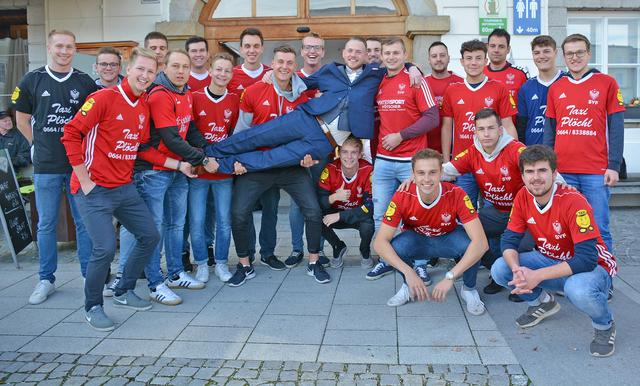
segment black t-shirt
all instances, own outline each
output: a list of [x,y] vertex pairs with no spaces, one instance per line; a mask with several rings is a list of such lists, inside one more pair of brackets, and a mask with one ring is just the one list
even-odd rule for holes
[[71,167],[66,155],[65,149],[60,140],[63,134],[64,125],[71,120],[83,104],[87,96],[97,90],[96,84],[87,74],[75,69],[68,73],[59,73],[51,71],[47,65],[26,74],[14,91],[11,98],[14,108],[18,111],[32,115],[33,147],[33,157],[34,173],[50,174],[59,173],[71,173]]

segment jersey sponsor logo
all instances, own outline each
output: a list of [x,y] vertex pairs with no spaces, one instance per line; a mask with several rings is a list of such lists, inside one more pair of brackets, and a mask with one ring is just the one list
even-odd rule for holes
[[462,105],[465,104],[464,100],[461,98],[457,103],[458,105]]
[[205,111],[203,110],[201,110],[198,115],[201,116],[205,116],[207,115]]
[[50,92],[49,94],[48,90],[45,90],[41,95],[41,97],[46,97],[50,96]]
[[262,105],[265,106],[270,106],[270,104],[268,100],[264,100],[266,101],[263,101]]
[[123,121],[124,119],[122,115],[123,114],[118,114],[118,117],[117,115],[116,120],[118,120]]
[[534,94],[531,98],[531,100],[538,100],[539,98],[537,94]]
[[565,251],[558,254],[560,251],[560,245],[556,243],[555,244],[548,241],[548,239],[544,237],[539,237],[537,240],[543,245],[538,244],[538,248],[539,252],[551,258],[564,261],[568,260],[572,257],[569,252]]
[[536,222],[534,218],[532,217],[530,217],[527,221],[528,224],[536,225]]
[[591,221],[587,211],[583,209],[576,211],[576,224],[578,225],[580,234],[581,233],[585,233],[588,231],[593,231],[594,229],[591,223]]
[[396,211],[397,207],[396,203],[392,201],[391,201],[385,213],[385,217],[387,221],[391,221]]
[[463,200],[465,205],[469,210],[469,211],[472,215],[476,211],[471,200],[468,195],[465,195]]
[[86,116],[91,109],[95,103],[95,101],[93,98],[89,98],[82,106],[80,110],[82,115],[85,116]]
[[20,93],[20,88],[16,86],[12,93],[11,97],[11,101],[14,105],[16,103],[19,97]]
[[566,94],[564,92],[560,94],[559,99],[564,99],[566,98]]
[[491,107],[494,101],[493,98],[489,97],[486,97],[484,100],[485,106],[487,107]]

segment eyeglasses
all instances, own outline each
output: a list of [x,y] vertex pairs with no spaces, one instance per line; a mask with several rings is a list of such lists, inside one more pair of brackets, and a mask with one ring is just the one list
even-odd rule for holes
[[311,51],[312,50],[319,51],[323,49],[324,47],[321,45],[303,45],[302,47],[303,49]]
[[579,59],[583,58],[586,54],[589,51],[585,50],[578,50],[580,51],[570,52],[564,52],[564,56],[567,58],[573,58],[574,56]]
[[115,68],[120,66],[120,63],[115,62],[109,63],[105,62],[104,62],[97,63],[97,65],[102,68],[108,68],[106,67]]

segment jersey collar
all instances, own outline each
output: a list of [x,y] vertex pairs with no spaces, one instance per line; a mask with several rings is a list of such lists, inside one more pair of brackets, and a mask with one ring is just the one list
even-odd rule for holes
[[558,70],[555,76],[550,80],[545,82],[540,79],[538,75],[536,78],[536,80],[542,85],[546,87],[548,87],[552,84],[559,78],[563,75],[563,72],[560,70]]
[[417,184],[415,184],[416,188],[416,194],[418,198],[418,200],[421,206],[426,209],[431,209],[437,205],[442,195],[442,185],[443,184],[439,183],[438,188],[438,195],[436,199],[430,204],[427,204],[423,202],[419,193]]
[[553,201],[557,188],[558,185],[554,182],[552,188],[552,193],[550,198],[547,204],[542,208],[541,209],[535,200],[535,197],[527,190],[531,197],[533,204],[536,209],[540,214],[544,214],[548,211],[549,211],[552,206]]
[[49,75],[52,78],[56,81],[60,83],[61,83],[67,80],[71,76],[73,72],[73,67],[69,73],[68,74],[61,78],[58,78],[57,76],[53,74],[52,70],[50,69],[48,65],[45,65],[45,70]]
[[567,79],[572,83],[578,85],[576,84],[580,84],[588,80],[589,79],[593,76],[594,72],[590,71],[584,76],[580,79],[577,80],[572,77],[570,73],[568,74]]
[[[117,87],[119,91],[125,100],[130,106],[135,107],[137,106],[139,99],[134,97],[127,79],[125,78]],[[135,102],[131,100],[135,98]]]
[[488,81],[489,80],[487,76],[486,75],[483,81],[482,81],[478,87],[474,88],[469,84],[465,76],[464,80],[464,83],[467,88],[471,91],[474,92],[481,89]]
[[213,96],[213,95],[209,89],[208,85],[207,87],[204,88],[204,90],[205,94],[209,100],[216,104],[224,100],[228,93],[227,89],[226,88],[224,93],[220,98],[216,100]]

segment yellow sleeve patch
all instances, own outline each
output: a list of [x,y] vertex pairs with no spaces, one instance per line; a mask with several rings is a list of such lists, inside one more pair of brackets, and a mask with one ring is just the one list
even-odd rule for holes
[[621,89],[618,89],[617,94],[617,99],[620,106],[623,106],[624,104],[623,93],[622,95]]
[[324,183],[327,179],[329,176],[329,172],[328,168],[324,168],[322,172],[320,177],[320,181]]
[[17,101],[20,95],[20,88],[16,86],[12,93],[11,97],[11,101],[13,105],[14,104],[18,102]]
[[454,157],[455,162],[456,161],[460,159],[466,155],[466,153],[467,155],[469,151],[470,150],[466,149]]
[[84,116],[86,116],[88,112],[93,106],[95,104],[95,100],[92,98],[87,99],[80,109],[81,110],[81,114]]
[[391,201],[389,205],[385,214],[385,219],[386,217],[387,221],[391,221],[392,218],[396,211],[397,207],[395,203],[396,202]]
[[583,209],[576,211],[576,222],[579,228],[579,232],[581,233],[585,233],[588,231],[593,231],[594,229],[592,225],[591,226],[591,221],[587,211]]

